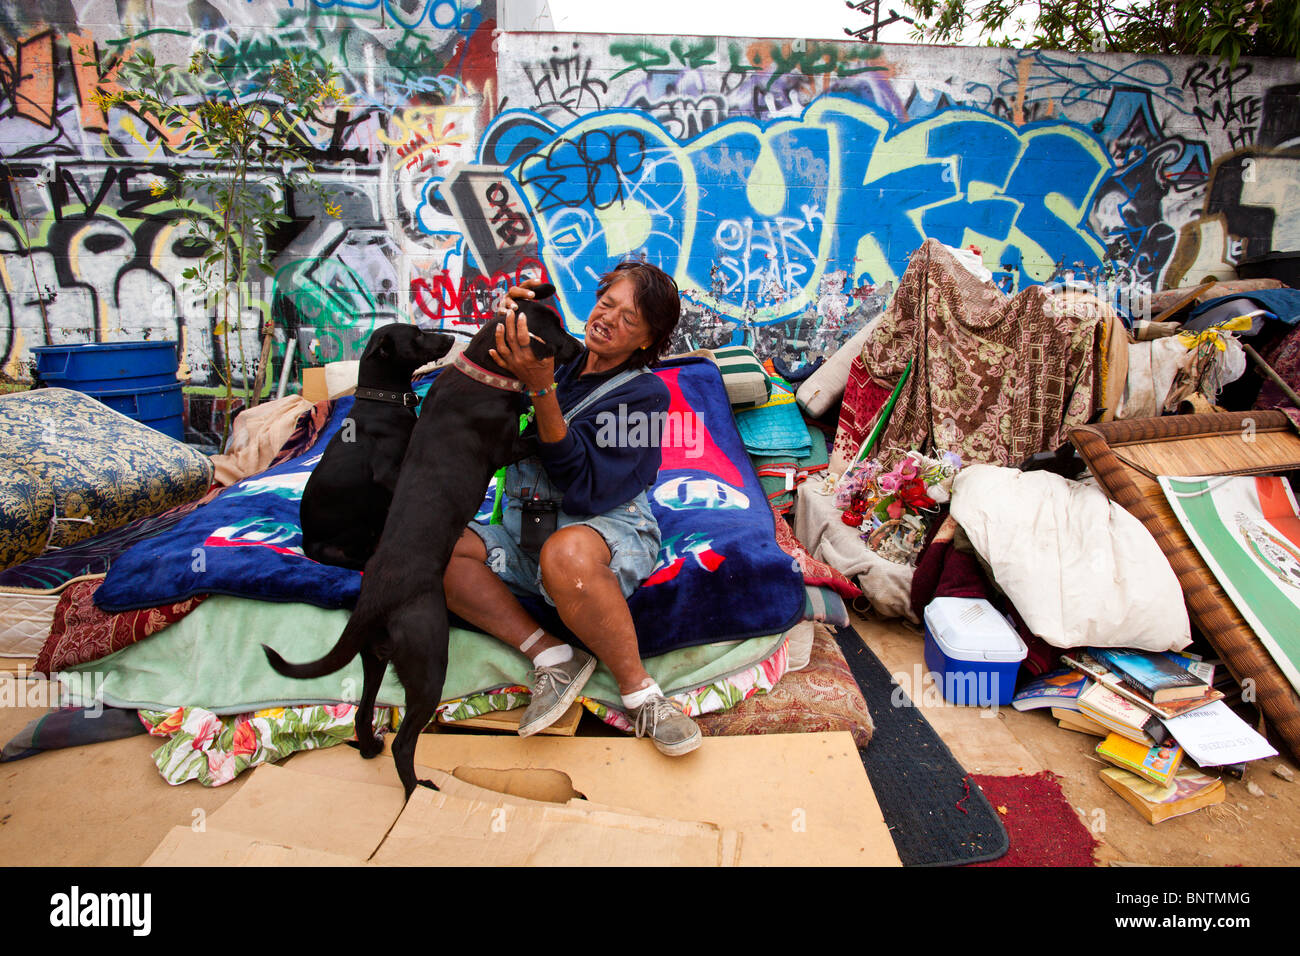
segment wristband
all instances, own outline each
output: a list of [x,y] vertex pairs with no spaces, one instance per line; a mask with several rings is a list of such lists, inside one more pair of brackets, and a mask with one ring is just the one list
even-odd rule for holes
[[538,391],[526,390],[526,394],[531,398],[539,398],[547,394],[556,390],[557,385],[554,381],[550,385]]

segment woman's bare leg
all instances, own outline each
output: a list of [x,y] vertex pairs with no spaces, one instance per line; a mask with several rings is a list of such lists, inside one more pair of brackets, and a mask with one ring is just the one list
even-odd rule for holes
[[[501,579],[487,564],[486,548],[481,538],[471,530],[466,529],[458,540],[444,575],[444,587],[448,609],[479,629],[519,650],[539,626]],[[548,633],[544,634],[528,647],[527,656],[534,657],[542,651],[563,643]]]
[[632,617],[616,576],[609,566],[612,556],[604,538],[592,528],[582,525],[572,525],[557,531],[545,543],[539,556],[543,583],[563,621],[592,653],[612,672],[623,694],[628,694],[654,683],[642,664]]

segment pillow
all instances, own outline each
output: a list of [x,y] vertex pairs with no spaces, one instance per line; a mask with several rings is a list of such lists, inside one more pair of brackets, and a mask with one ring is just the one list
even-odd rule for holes
[[787,673],[803,670],[809,665],[816,634],[816,625],[813,620],[802,621],[786,633],[787,640],[788,656]]
[[799,671],[786,674],[771,691],[748,698],[729,710],[694,718],[705,736],[729,736],[776,733],[809,733],[848,730],[858,748],[868,746],[874,727],[866,702],[836,642],[824,627],[816,626],[808,663]]
[[730,346],[712,350],[709,357],[719,368],[730,403],[735,408],[750,408],[766,404],[770,396],[770,383],[768,374],[751,349],[744,346]]
[[1028,472],[976,463],[963,469],[954,481],[950,513],[971,542],[994,581],[1019,612],[1031,632],[1054,647],[1117,646],[1153,651],[1182,650],[1192,641],[1181,585],[1158,544],[1140,521],[1096,487],[1044,471]]
[[797,402],[811,418],[821,418],[843,394],[848,380],[850,366],[854,358],[860,355],[876,319],[874,319],[857,332],[800,386],[796,394]]

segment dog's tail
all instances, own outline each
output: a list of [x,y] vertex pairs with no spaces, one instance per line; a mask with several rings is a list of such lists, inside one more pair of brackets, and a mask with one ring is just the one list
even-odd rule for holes
[[333,673],[343,668],[360,652],[366,630],[359,619],[358,615],[354,613],[333,648],[322,657],[314,661],[303,663],[290,663],[268,645],[261,644],[270,665],[273,669],[284,676],[301,679],[319,677]]

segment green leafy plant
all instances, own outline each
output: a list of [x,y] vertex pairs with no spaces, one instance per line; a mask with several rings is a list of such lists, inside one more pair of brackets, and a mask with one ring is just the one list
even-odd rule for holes
[[287,197],[316,198],[326,214],[337,218],[340,212],[315,177],[314,146],[308,131],[324,112],[339,107],[345,99],[338,73],[326,63],[314,63],[304,54],[287,53],[282,59],[241,72],[230,61],[207,50],[194,51],[186,69],[158,62],[147,48],[100,66],[101,74],[115,77],[112,85],[103,85],[93,98],[100,109],[124,108],[150,120],[172,154],[186,158],[150,187],[155,198],[174,198],[179,215],[186,221],[196,258],[180,277],[185,293],[201,297],[216,318],[212,332],[221,342],[221,355],[213,364],[226,389],[222,449],[229,439],[235,375],[231,355],[232,335],[238,348],[245,404],[256,405],[265,381],[271,326],[258,319],[263,346],[252,382],[241,329],[253,300],[252,289],[274,274],[275,237],[291,220]]
[[931,42],[957,43],[971,33],[990,45],[1089,52],[1207,55],[1234,65],[1241,56],[1271,56],[1300,58],[1300,0],[1136,0],[1130,3],[1113,3],[1102,0],[985,0],[905,0],[906,6],[917,15],[913,38]]

